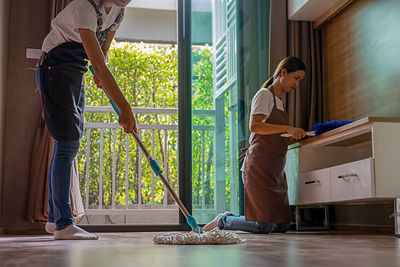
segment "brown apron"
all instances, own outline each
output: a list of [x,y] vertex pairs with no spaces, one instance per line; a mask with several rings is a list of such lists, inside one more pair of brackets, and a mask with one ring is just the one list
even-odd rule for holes
[[[282,137],[278,134],[263,135],[255,134],[246,153],[244,170],[245,214],[246,221],[254,221],[268,223],[285,223],[290,222],[290,209],[288,201],[287,186],[286,176],[284,172],[284,168],[286,160],[286,154],[288,145],[287,138]],[[265,122],[271,124],[288,125],[288,116],[287,112],[277,109],[273,87],[271,86],[267,89],[273,94],[274,106],[270,115]]]

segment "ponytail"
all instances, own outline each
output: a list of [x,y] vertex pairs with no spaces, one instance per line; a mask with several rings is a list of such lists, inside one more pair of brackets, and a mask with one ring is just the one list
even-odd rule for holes
[[262,88],[268,88],[279,75],[281,73],[282,69],[286,69],[287,73],[295,72],[296,71],[301,70],[306,71],[306,69],[305,65],[299,58],[295,57],[285,57],[278,65],[278,66],[275,71],[273,76],[266,80],[262,86]]
[[261,88],[267,88],[271,85],[272,85],[273,82],[275,78],[275,76],[273,76],[271,77],[265,81]]

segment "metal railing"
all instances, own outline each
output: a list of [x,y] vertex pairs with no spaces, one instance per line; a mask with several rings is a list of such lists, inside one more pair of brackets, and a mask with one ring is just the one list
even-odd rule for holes
[[[84,198],[85,215],[136,215],[150,216],[155,214],[164,216],[168,214],[177,218],[178,210],[177,206],[168,196],[166,187],[156,188],[157,179],[151,171],[151,188],[147,188],[150,192],[150,199],[144,200],[142,180],[145,171],[148,176],[150,167],[145,164],[140,150],[135,148],[136,152],[131,151],[133,139],[127,134],[125,138],[125,144],[118,143],[121,147],[125,146],[124,154],[120,152],[120,159],[125,160],[123,164],[119,161],[119,166],[125,165],[124,171],[120,167],[117,171],[117,134],[121,139],[122,130],[118,123],[86,122],[83,143],[80,153],[80,179],[81,191]],[[171,149],[176,150],[169,143],[172,134],[178,143],[178,124],[168,123],[141,124],[139,118],[137,126],[140,137],[147,140],[149,152],[155,156],[157,160],[164,158],[164,162],[159,162],[167,179],[170,179],[170,167],[177,168],[179,162],[174,162],[173,166],[169,166],[168,159]],[[157,108],[133,108],[133,112],[138,116],[162,116],[167,117],[177,115],[177,109]],[[202,165],[203,172],[202,185],[204,193],[205,159],[205,134],[210,131],[215,132],[215,127],[211,125],[193,125],[193,131],[200,131],[202,140],[201,151]],[[85,108],[85,114],[114,114],[112,107],[89,107]],[[214,117],[216,113],[212,110],[193,110],[194,115]],[[156,133],[159,141],[163,139],[163,158],[161,152],[156,153]],[[124,204],[116,200],[117,192],[124,192],[125,198]],[[134,175],[129,171],[133,156],[137,169]],[[105,177],[105,162],[108,162],[111,175],[111,179]],[[162,202],[155,200],[155,196],[160,194],[161,189],[164,195]],[[177,172],[173,187],[178,191],[177,185],[179,179]],[[111,188],[110,192],[105,192],[104,187],[106,181]],[[108,154],[111,158],[105,159],[104,148],[109,148]],[[99,185],[94,189],[89,186],[95,180]],[[135,199],[130,198],[132,189],[135,194]],[[202,208],[205,208],[205,199],[202,199]],[[96,140],[92,140],[92,136],[96,131]],[[98,148],[93,149],[95,141]],[[174,121],[170,118],[162,121]],[[94,167],[97,171],[89,171]],[[130,185],[135,183],[135,189]],[[144,134],[149,130],[151,134]],[[104,195],[108,195],[106,202]],[[125,178],[121,182],[121,176]],[[120,177],[118,183],[116,177]],[[96,201],[91,200],[94,196]],[[99,166],[91,166],[97,164]],[[105,134],[108,134],[106,139]]]

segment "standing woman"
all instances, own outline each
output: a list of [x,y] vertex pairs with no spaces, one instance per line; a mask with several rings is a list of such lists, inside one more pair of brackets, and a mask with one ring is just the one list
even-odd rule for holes
[[48,174],[49,196],[49,208],[48,221],[45,228],[47,232],[54,234],[54,239],[98,239],[96,235],[87,232],[73,224],[69,195],[70,191],[70,179],[72,162],[78,152],[84,124],[83,117],[85,98],[83,74],[87,71],[87,60],[89,59],[96,73],[94,79],[98,87],[103,87],[107,94],[119,108],[121,112],[119,123],[126,133],[137,131],[136,124],[131,108],[106,65],[105,58],[115,33],[122,21],[124,8],[131,0],[74,0],[61,11],[51,22],[52,28],[42,44],[42,56],[38,63],[36,75],[42,97],[46,123],[50,133],[55,140],[53,154]]
[[295,57],[287,57],[280,62],[273,76],[267,80],[256,94],[252,101],[249,127],[251,132],[249,148],[246,152],[245,160],[242,168],[244,181],[245,200],[244,204],[245,216],[238,216],[228,212],[218,215],[215,219],[205,226],[203,230],[208,231],[216,227],[228,230],[241,230],[256,233],[285,232],[288,230],[290,221],[290,209],[288,200],[286,176],[284,172],[288,142],[287,138],[281,137],[281,133],[288,133],[295,139],[303,138],[306,134],[303,129],[289,126],[288,115],[284,108],[281,96],[297,88],[300,82],[305,76],[305,64],[299,59]]

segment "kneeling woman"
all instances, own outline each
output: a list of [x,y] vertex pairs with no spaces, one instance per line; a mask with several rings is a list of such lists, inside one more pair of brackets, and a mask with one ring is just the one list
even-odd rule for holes
[[300,81],[305,77],[305,64],[299,59],[295,57],[288,57],[281,61],[272,77],[268,79],[254,97],[252,101],[250,123],[250,146],[247,151],[243,166],[245,201],[245,216],[240,216],[227,212],[220,214],[212,221],[204,227],[204,231],[209,231],[216,227],[227,230],[240,230],[255,233],[286,232],[289,228],[290,218],[290,209],[288,200],[286,176],[284,172],[288,142],[287,138],[281,137],[281,133],[288,133],[295,139],[302,139],[306,134],[303,129],[288,126],[288,115],[284,108],[281,96],[297,88]]

